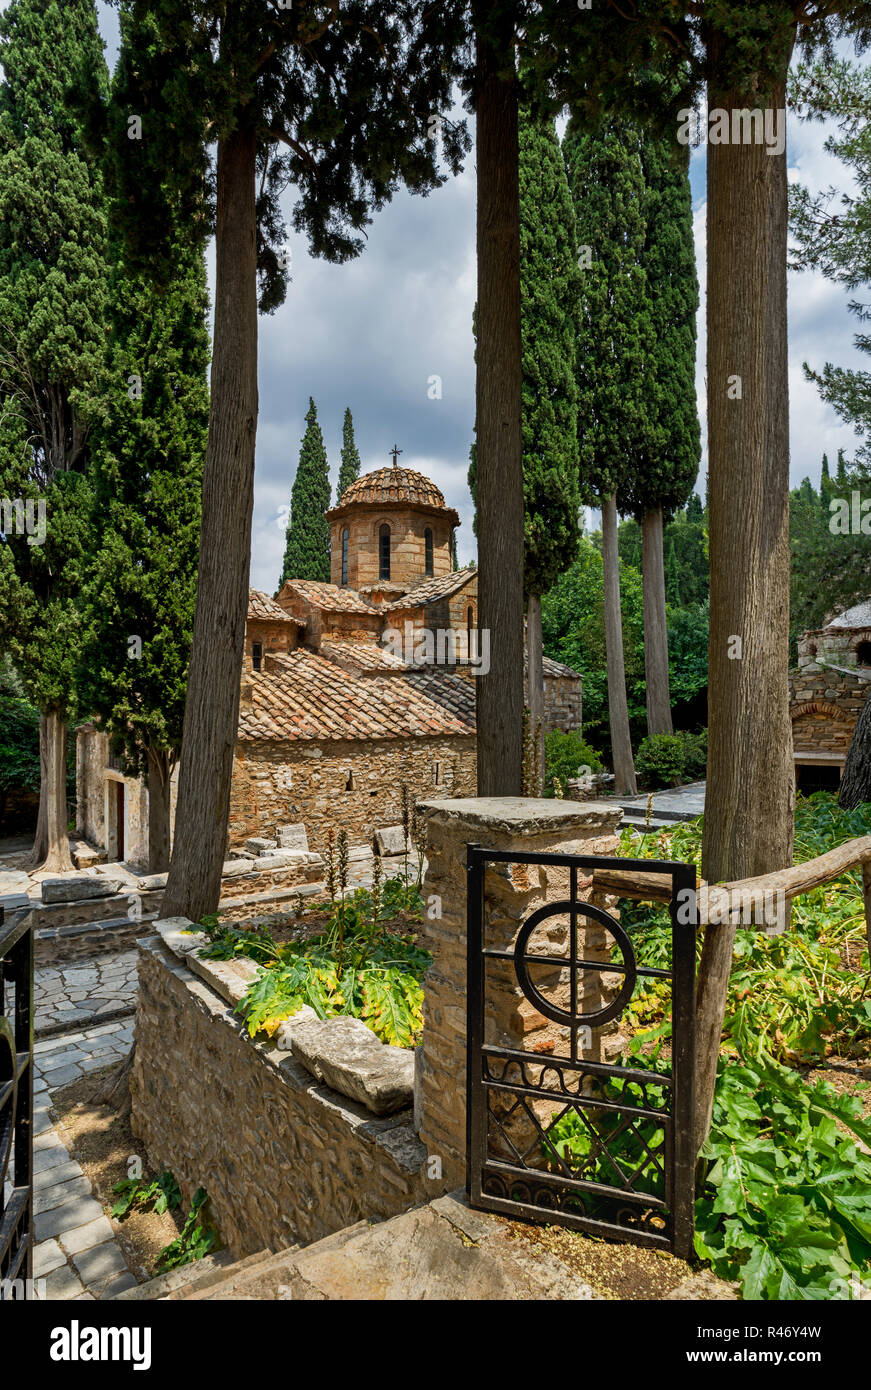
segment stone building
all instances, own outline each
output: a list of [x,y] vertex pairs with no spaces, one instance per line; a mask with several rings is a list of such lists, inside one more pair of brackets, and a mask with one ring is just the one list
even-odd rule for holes
[[[247,618],[238,733],[232,777],[228,849],[253,836],[272,837],[278,824],[304,823],[310,848],[322,851],[329,826],[346,829],[353,844],[370,841],[376,829],[399,823],[403,783],[415,799],[475,795],[475,663],[485,669],[486,639],[477,630],[477,572],[474,567],[453,570],[451,541],[459,519],[429,478],[395,464],[356,479],[328,515],[331,529],[331,583],[289,579],[274,599],[252,589]],[[112,786],[121,776],[109,766],[106,736],[88,724],[79,733],[79,834],[116,852],[120,845],[140,859],[147,840],[147,793],[129,778],[122,794]],[[582,709],[581,676],[547,658],[544,662],[546,727],[580,730]],[[125,808],[136,806],[136,825],[124,827]]]
[[843,612],[823,628],[805,632],[798,641],[798,666],[790,674],[790,707],[797,786],[802,790],[837,789],[856,722],[871,688],[871,604],[870,600]]

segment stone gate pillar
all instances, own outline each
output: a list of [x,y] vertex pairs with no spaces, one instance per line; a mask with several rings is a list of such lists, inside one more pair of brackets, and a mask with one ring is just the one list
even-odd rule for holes
[[[435,957],[426,977],[423,1039],[418,1061],[418,1113],[421,1137],[430,1156],[441,1159],[442,1187],[448,1191],[464,1184],[466,1169],[466,845],[473,842],[494,850],[592,855],[614,855],[621,809],[604,803],[526,798],[472,798],[420,802],[427,826],[427,871],[424,883],[425,911],[420,943]],[[488,865],[484,888],[484,927],[487,944],[510,949],[526,916],[544,903],[566,896],[568,869],[521,865]],[[518,988],[507,962],[503,972],[491,967],[485,1037],[508,1046],[530,1046],[544,1055],[555,1048],[560,1030],[535,1009]],[[600,928],[587,928],[585,944],[586,958],[606,960],[607,934]],[[579,879],[578,897],[590,899],[590,881],[588,876]],[[554,941],[566,930],[554,918],[550,933]]]

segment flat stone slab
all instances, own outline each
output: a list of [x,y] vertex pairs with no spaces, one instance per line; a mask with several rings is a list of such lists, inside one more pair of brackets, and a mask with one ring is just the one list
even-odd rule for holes
[[177,955],[184,957],[208,944],[208,937],[188,919],[181,916],[157,920],[152,924],[163,940],[165,945]]
[[302,851],[309,851],[306,828],[303,823],[277,826],[277,843],[279,848],[284,849]]
[[317,1078],[340,1093],[362,1104],[376,1115],[390,1114],[412,1105],[414,1080],[414,1051],[383,1044],[361,1020],[349,1017],[300,1024],[293,1030],[291,1042],[293,1056]]
[[41,897],[43,903],[51,904],[73,902],[89,899],[113,896],[122,889],[122,879],[84,875],[65,875],[43,879],[41,886]]
[[262,967],[251,959],[244,957],[228,960],[203,959],[199,950],[186,955],[186,964],[217,993],[227,1002],[235,1006],[243,997],[251,984],[257,977]]
[[0,871],[0,896],[11,894],[26,894],[32,885],[27,872],[15,870]]
[[155,891],[165,888],[168,880],[168,873],[161,873],[157,874],[142,876],[138,881],[139,888],[143,891]]
[[258,870],[266,869],[270,870],[288,867],[305,867],[315,865],[320,865],[323,861],[319,854],[305,850],[291,850],[269,849],[262,852],[254,863],[254,868]]
[[268,849],[277,849],[277,840],[261,837],[251,837],[245,841],[244,847],[247,854],[253,857]]
[[[406,848],[404,831],[402,825],[380,828],[375,830],[375,841],[379,854],[384,855],[404,854]],[[409,852],[411,847],[409,842]]]
[[235,877],[243,875],[249,872],[254,868],[255,860],[249,856],[244,858],[234,859],[225,861],[222,867],[222,878],[227,877]]
[[573,830],[592,826],[604,833],[617,827],[622,817],[622,807],[603,801],[574,802],[564,799],[512,797],[482,797],[423,801],[417,804],[423,813],[437,817],[440,822],[460,824],[471,822],[477,827],[523,836]]

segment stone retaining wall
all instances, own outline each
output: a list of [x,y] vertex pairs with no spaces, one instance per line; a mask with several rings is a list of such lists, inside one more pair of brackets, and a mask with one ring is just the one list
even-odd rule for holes
[[154,936],[141,939],[134,1071],[131,1084],[133,1128],[153,1169],[171,1168],[187,1198],[200,1184],[208,1190],[213,1218],[235,1257],[314,1240],[362,1219],[383,1220],[429,1198],[438,1189],[425,1178],[425,1150],[413,1131],[411,1111],[380,1119],[317,1081],[298,1063],[268,1042],[251,1041],[229,1006]]

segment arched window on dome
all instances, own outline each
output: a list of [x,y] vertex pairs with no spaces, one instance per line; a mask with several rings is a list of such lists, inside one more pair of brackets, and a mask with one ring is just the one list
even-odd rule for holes
[[426,577],[432,577],[434,573],[434,564],[433,533],[431,528],[427,527],[424,532],[425,548],[425,573]]
[[390,580],[390,526],[384,522],[379,528],[379,579],[384,580]]
[[348,554],[349,532],[348,528],[344,528],[342,532],[341,541],[341,586],[347,586],[348,582]]

